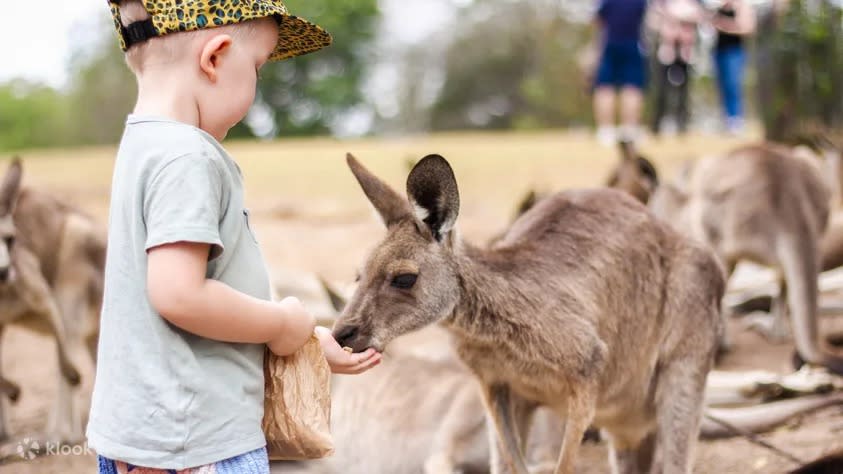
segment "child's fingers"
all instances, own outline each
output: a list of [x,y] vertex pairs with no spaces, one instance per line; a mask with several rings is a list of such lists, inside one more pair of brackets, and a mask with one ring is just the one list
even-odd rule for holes
[[348,374],[358,374],[363,372],[377,365],[381,362],[381,354],[376,354],[375,356],[349,369]]
[[367,359],[359,363],[351,365],[347,365],[338,370],[340,373],[352,375],[361,373],[379,364],[382,356],[378,352],[372,357]]
[[356,365],[362,363],[377,354],[378,354],[374,349],[370,348],[362,352],[358,353],[354,353],[350,355],[350,360],[349,365]]

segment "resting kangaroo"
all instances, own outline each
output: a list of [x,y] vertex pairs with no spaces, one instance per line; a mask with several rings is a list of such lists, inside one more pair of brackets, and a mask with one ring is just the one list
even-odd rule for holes
[[[687,170],[684,186],[662,185],[657,188],[650,202],[651,209],[685,232],[710,246],[723,261],[729,275],[739,260],[744,259],[781,269],[786,284],[782,285],[780,300],[787,302],[797,353],[807,362],[826,367],[838,374],[843,374],[843,358],[831,354],[822,348],[818,332],[817,307],[821,238],[827,226],[830,194],[818,164],[813,160],[794,155],[789,148],[767,144],[740,147],[724,155],[708,157],[697,161]],[[784,319],[784,304],[778,304],[779,321]]]
[[[51,441],[78,441],[83,439],[81,407],[75,407],[71,390],[81,380],[78,371],[68,358],[68,354],[84,353],[86,349],[95,357],[105,249],[104,243],[90,219],[53,198],[30,189],[20,189],[22,167],[18,159],[12,162],[0,188],[0,333],[7,324],[19,324],[55,338],[60,368],[57,397],[47,430]],[[7,437],[6,421],[0,404],[0,440]],[[3,384],[16,395],[19,390],[15,384],[3,379]]]
[[538,405],[546,405],[565,420],[563,442],[555,473],[572,473],[582,436],[591,422],[609,434],[612,448],[611,462],[616,472],[651,472],[688,473],[698,432],[706,376],[711,366],[721,326],[719,306],[724,287],[722,270],[711,252],[684,238],[648,213],[645,208],[621,192],[605,189],[564,192],[542,201],[517,221],[503,238],[489,249],[479,249],[460,239],[454,229],[459,207],[457,183],[449,164],[439,155],[428,155],[413,168],[407,183],[409,202],[348,156],[348,165],[388,228],[387,236],[370,255],[361,272],[359,287],[334,327],[334,337],[342,344],[360,352],[369,346],[379,350],[400,334],[439,322],[452,334],[458,355],[477,379],[491,424],[490,449],[493,472],[528,472],[522,454],[531,415]]

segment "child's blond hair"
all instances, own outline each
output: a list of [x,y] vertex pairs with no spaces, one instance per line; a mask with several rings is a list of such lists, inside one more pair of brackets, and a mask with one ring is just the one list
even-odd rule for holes
[[[135,74],[142,74],[145,66],[153,57],[162,62],[172,61],[190,42],[198,37],[211,31],[225,29],[227,33],[238,38],[248,38],[256,31],[254,21],[276,21],[270,18],[262,18],[258,20],[251,20],[241,23],[214,28],[174,33],[150,39],[132,46],[125,53],[126,63]],[[121,24],[125,27],[135,22],[147,20],[150,16],[141,0],[122,0],[119,7]]]

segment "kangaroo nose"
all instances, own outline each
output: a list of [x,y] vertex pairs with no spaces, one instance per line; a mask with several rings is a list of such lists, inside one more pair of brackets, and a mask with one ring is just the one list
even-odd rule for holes
[[4,268],[0,268],[0,282],[5,282],[8,280],[9,276],[9,269],[10,268],[6,267]]
[[334,331],[334,338],[336,339],[340,346],[351,346],[350,342],[357,336],[359,327],[355,326],[345,326]]

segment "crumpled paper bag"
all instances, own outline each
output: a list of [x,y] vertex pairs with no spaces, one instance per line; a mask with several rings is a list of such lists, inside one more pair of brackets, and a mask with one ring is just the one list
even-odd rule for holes
[[271,460],[301,460],[323,458],[333,453],[334,447],[330,432],[330,384],[331,372],[317,337],[313,336],[302,348],[290,356],[279,357],[267,349],[264,361],[265,393],[262,426],[266,438],[268,455]]

